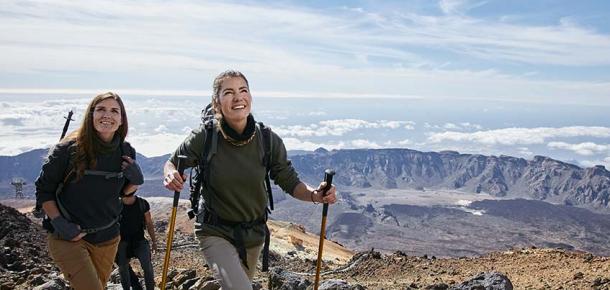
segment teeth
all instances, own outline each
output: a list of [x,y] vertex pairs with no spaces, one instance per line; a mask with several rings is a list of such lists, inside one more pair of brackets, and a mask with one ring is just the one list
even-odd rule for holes
[[238,105],[240,106],[235,106],[231,108],[235,110],[240,109],[244,109],[245,107],[245,105]]

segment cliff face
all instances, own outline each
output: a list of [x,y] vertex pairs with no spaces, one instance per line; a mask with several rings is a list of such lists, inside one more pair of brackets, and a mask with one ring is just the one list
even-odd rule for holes
[[321,179],[320,175],[324,168],[334,168],[337,173],[334,180],[336,184],[355,187],[402,188],[447,188],[479,193],[485,192],[498,197],[522,197],[601,209],[607,209],[610,193],[610,173],[602,166],[583,169],[577,166],[538,155],[531,160],[506,156],[488,156],[456,153],[452,151],[434,152],[423,152],[405,149],[382,149],[372,150],[363,150],[341,150],[328,152],[319,150],[312,154],[293,156],[292,160],[297,170],[304,179],[313,182]]

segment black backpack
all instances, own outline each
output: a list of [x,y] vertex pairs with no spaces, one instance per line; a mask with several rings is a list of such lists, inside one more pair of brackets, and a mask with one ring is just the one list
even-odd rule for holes
[[[271,163],[272,139],[271,129],[267,127],[261,122],[256,123],[257,134],[260,134],[262,141],[262,162],[266,169],[265,178],[265,185],[268,196],[269,204],[263,218],[247,225],[241,224],[234,224],[228,221],[224,221],[214,213],[213,209],[202,199],[201,192],[202,186],[212,194],[211,190],[205,188],[209,183],[209,170],[207,170],[209,163],[217,150],[218,136],[215,126],[218,126],[217,121],[214,117],[215,112],[210,102],[201,112],[201,120],[205,130],[206,137],[204,143],[202,158],[197,167],[191,168],[189,181],[190,187],[189,189],[190,193],[189,199],[192,207],[186,212],[191,220],[198,214],[200,210],[205,210],[205,219],[208,223],[229,225],[233,227],[246,226],[250,226],[256,223],[265,223],[266,236],[263,251],[263,272],[268,271],[268,264],[270,233],[266,226],[267,216],[274,208],[273,198],[271,184],[269,174]],[[241,245],[235,245],[240,257],[246,266],[245,248]]]

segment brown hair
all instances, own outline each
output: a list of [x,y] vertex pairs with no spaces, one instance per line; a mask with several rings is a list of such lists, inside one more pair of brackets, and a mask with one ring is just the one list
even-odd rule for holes
[[240,71],[232,70],[226,70],[218,75],[214,80],[213,84],[212,107],[215,113],[215,118],[219,120],[222,118],[222,113],[220,107],[220,92],[223,81],[230,78],[239,77],[243,79],[249,88],[249,84],[247,79]]
[[115,133],[120,137],[120,143],[124,142],[128,132],[128,121],[124,105],[119,95],[112,92],[105,92],[107,93],[100,94],[93,98],[85,111],[83,120],[79,128],[63,139],[62,142],[75,140],[76,150],[72,161],[76,174],[77,181],[83,176],[85,169],[94,169],[96,166],[96,142],[100,142],[93,124],[93,113],[96,105],[105,100],[111,98],[117,101],[120,107],[121,113],[121,124]]

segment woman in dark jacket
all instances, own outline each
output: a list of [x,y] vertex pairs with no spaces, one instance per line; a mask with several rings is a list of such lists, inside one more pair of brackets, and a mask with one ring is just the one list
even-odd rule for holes
[[135,150],[124,141],[128,131],[128,121],[123,103],[119,95],[109,92],[97,96],[90,102],[84,114],[81,126],[51,149],[36,182],[37,203],[41,204],[46,216],[43,226],[49,231],[48,240],[49,250],[53,259],[73,288],[78,289],[104,289],[109,278],[120,238],[118,220],[122,207],[120,195],[133,192],[144,182],[141,171],[135,160]]
[[[220,281],[222,289],[252,289],[251,282],[256,270],[256,266],[266,235],[266,209],[268,198],[264,184],[266,169],[261,160],[262,134],[251,114],[252,98],[247,80],[242,73],[235,71],[225,71],[214,79],[212,102],[218,124],[211,129],[204,126],[194,130],[178,148],[166,163],[164,169],[164,184],[167,189],[178,191],[183,188],[184,178],[176,171],[177,155],[187,156],[181,166],[194,167],[204,162],[208,156],[203,156],[206,134],[206,130],[214,130],[218,137],[214,156],[207,162],[209,181],[200,190],[206,205],[200,208],[195,225],[195,233],[199,241],[207,263]],[[269,176],[285,191],[301,201],[324,203],[332,203],[336,201],[335,187],[331,186],[324,196],[320,190],[326,184],[322,184],[316,189],[302,183],[288,159],[285,147],[281,138],[270,131],[271,144]]]

